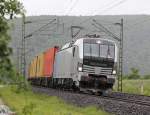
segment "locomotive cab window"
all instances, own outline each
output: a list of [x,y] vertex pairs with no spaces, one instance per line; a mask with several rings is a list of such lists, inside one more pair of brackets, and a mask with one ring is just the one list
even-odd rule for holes
[[84,56],[90,56],[90,44],[89,43],[85,43],[84,46],[83,50],[84,48]]
[[111,44],[98,44],[94,43],[90,44],[91,43],[84,43],[83,51],[84,49],[83,53],[84,52],[83,56],[84,54],[84,57],[94,57],[109,58],[114,59],[115,55],[115,46]]
[[113,58],[114,60],[115,52],[115,47],[112,45],[100,45],[100,57],[107,58]]
[[91,44],[91,56],[94,57],[99,57],[99,44]]

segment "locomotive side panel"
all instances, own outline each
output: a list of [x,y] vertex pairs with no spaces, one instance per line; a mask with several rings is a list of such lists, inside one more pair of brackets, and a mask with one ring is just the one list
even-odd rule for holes
[[72,65],[73,57],[72,52],[73,48],[71,47],[69,48],[68,48],[58,52],[56,55],[54,67],[54,78],[71,78],[72,72],[73,74],[72,69]]

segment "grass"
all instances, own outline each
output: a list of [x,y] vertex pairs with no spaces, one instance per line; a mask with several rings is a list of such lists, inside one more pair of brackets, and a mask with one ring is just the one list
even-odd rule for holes
[[[149,87],[150,83],[150,79],[145,80],[139,79],[135,80],[123,80],[123,92],[132,93],[136,94],[140,94],[150,96],[150,85]],[[117,90],[117,85],[116,86],[115,84],[114,89]],[[142,89],[142,81],[143,83],[143,92]]]
[[30,91],[23,91],[19,93],[17,93],[13,91],[16,87],[11,87],[5,86],[7,87],[0,88],[0,97],[11,109],[17,113],[17,115],[107,115],[107,113],[95,107],[90,106],[92,107],[81,108],[68,104],[65,103],[65,102],[58,98],[57,97],[49,96],[42,94],[36,94]]
[[[17,93],[13,90],[17,90],[15,86],[6,86],[4,87],[0,87],[0,97],[11,109],[17,113],[17,115],[105,115],[109,114],[97,108],[92,106],[84,108],[80,108],[69,104],[67,104],[62,100],[58,98],[53,96],[49,96],[42,94],[36,94],[30,91],[23,91],[19,93]],[[146,80],[142,80],[138,79],[140,80],[123,80],[123,92],[125,92],[137,94],[141,94],[150,96],[150,89],[149,85],[150,83],[150,79]],[[142,81],[143,83],[143,91],[142,93],[141,87]],[[115,91],[117,89],[117,85],[116,84],[114,87]],[[115,83],[117,84],[117,82]]]

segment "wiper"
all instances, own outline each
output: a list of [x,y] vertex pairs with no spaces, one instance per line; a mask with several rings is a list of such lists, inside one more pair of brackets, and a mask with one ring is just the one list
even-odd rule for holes
[[110,48],[108,44],[107,56],[107,58],[112,58],[110,52]]

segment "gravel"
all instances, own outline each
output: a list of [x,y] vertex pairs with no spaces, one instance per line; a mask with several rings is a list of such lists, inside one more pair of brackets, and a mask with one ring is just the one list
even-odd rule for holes
[[111,95],[111,96],[120,98],[131,99],[137,100],[150,102],[150,96],[140,95],[133,94],[125,93],[117,92],[113,92]]
[[[150,115],[150,106],[145,106],[131,103],[119,101],[110,99],[106,99],[101,97],[95,96],[84,94],[73,93],[64,91],[56,90],[55,89],[41,88],[33,87],[33,91],[39,93],[44,93],[50,96],[57,96],[62,99],[68,103],[70,103],[80,107],[85,107],[91,105],[89,106],[93,105],[96,106],[101,109],[110,113],[112,113],[116,115]],[[148,96],[147,99],[149,99]]]

